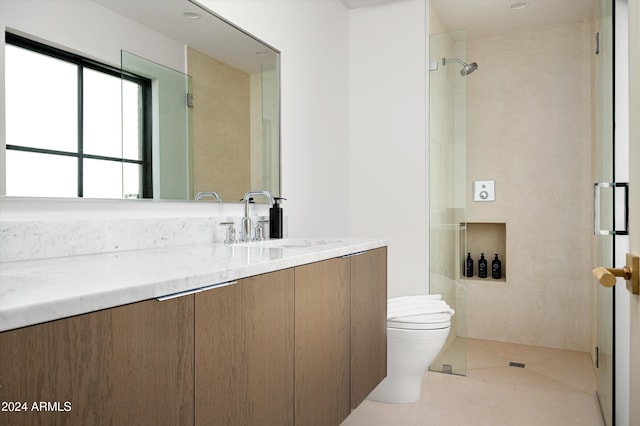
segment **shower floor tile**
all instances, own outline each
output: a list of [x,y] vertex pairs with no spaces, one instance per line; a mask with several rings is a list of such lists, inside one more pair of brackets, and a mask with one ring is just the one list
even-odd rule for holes
[[[467,339],[467,377],[428,372],[423,382],[423,394],[420,401],[410,404],[387,404],[367,400],[343,422],[342,426],[403,426],[516,425],[521,426],[558,425],[602,426],[603,424],[595,392],[595,374],[589,355],[585,353],[473,339]],[[509,362],[525,363],[525,368],[509,367]]]

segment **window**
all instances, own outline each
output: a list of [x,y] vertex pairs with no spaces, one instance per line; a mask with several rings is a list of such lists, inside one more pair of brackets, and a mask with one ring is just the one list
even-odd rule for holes
[[6,140],[6,169],[7,195],[32,196],[119,198],[152,198],[151,150],[151,116],[149,110],[151,91],[151,81],[142,77],[123,72],[119,69],[18,36],[6,32],[5,64]]

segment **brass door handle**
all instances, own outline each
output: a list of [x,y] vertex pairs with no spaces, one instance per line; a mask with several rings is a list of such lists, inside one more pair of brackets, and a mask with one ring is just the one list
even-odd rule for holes
[[627,282],[628,289],[634,294],[640,294],[640,256],[636,256],[628,253],[626,256],[626,265],[622,268],[613,268],[597,267],[592,270],[594,276],[604,287],[611,287],[615,285],[616,281],[616,277],[623,277]]

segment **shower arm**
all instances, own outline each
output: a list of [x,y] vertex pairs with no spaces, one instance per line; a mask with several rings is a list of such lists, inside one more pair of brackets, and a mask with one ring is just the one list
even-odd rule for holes
[[456,62],[464,66],[465,66],[469,65],[463,61],[462,60],[457,58],[451,59],[447,59],[443,57],[442,60],[443,67],[447,63]]

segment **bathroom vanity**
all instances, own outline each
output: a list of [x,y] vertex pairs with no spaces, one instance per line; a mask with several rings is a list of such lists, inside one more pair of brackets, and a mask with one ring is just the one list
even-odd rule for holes
[[2,424],[58,423],[63,424],[190,424],[211,425],[276,424],[281,425],[340,424],[386,375],[387,252],[385,240],[290,240],[230,246],[217,243],[17,262],[0,263],[0,395]]

